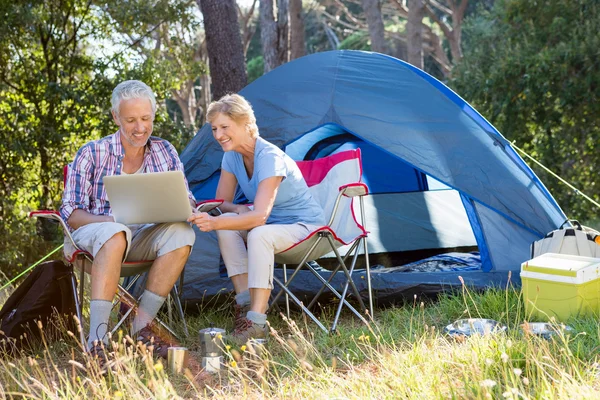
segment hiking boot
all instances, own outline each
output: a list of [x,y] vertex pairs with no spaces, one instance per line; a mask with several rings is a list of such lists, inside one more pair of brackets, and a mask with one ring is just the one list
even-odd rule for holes
[[234,325],[233,330],[235,331],[241,329],[243,329],[244,325],[244,321],[246,318],[247,313],[250,309],[250,305],[241,305],[235,304],[234,307]]
[[250,339],[266,339],[268,334],[268,327],[265,323],[264,325],[257,324],[248,319],[244,317],[245,318],[241,318],[240,325],[239,329],[234,330],[232,334],[228,336],[228,339],[234,343],[239,346],[243,345]]
[[144,345],[151,349],[153,353],[158,355],[164,359],[168,359],[168,347],[179,346],[178,341],[169,333],[156,327],[151,323],[139,331],[135,336],[136,342]]
[[87,352],[90,358],[98,363],[98,365],[101,371],[106,372],[107,366],[109,362],[108,357],[108,352],[105,344],[101,341],[99,341],[91,347]]

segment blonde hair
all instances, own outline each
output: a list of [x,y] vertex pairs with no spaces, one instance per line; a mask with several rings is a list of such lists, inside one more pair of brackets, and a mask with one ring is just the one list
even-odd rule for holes
[[216,118],[217,114],[224,114],[236,122],[239,123],[245,124],[247,130],[252,138],[258,137],[259,133],[253,109],[249,102],[243,97],[237,94],[228,94],[215,101],[211,102],[207,110],[207,115],[206,119],[210,124]]

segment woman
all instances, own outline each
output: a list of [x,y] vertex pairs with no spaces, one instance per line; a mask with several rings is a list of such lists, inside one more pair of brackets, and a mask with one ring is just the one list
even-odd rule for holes
[[[225,152],[216,197],[225,200],[220,209],[225,213],[216,217],[203,213],[195,214],[188,219],[204,232],[216,230],[218,235],[220,250],[236,293],[236,314],[235,329],[230,339],[241,345],[251,338],[263,338],[267,336],[266,313],[269,298],[273,285],[274,254],[282,251],[303,239],[316,228],[325,224],[323,210],[313,198],[296,163],[279,148],[260,137],[251,105],[241,95],[233,94],[225,96],[209,105],[206,119],[212,126],[213,135]],[[238,183],[247,200],[253,203],[252,207],[232,203]]]

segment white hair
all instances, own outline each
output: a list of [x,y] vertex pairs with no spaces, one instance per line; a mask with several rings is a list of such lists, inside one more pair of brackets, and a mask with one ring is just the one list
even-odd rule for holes
[[111,109],[118,118],[119,114],[121,100],[138,99],[148,99],[151,104],[153,115],[156,111],[156,101],[155,96],[151,88],[143,82],[136,80],[128,80],[120,83],[113,89],[111,100]]

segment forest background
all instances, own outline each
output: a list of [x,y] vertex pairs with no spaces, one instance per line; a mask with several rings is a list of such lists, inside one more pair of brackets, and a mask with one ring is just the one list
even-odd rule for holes
[[[27,220],[27,211],[58,208],[62,190],[62,170],[83,143],[116,132],[110,114],[110,92],[119,81],[138,78],[153,87],[159,102],[154,134],[170,140],[180,152],[203,124],[207,103],[227,92],[235,92],[275,67],[307,54],[336,49],[370,50],[392,55],[427,71],[450,87],[471,104],[509,140],[598,202],[600,193],[595,174],[600,158],[597,141],[600,136],[600,4],[595,0],[242,0],[133,0],[129,1],[63,0],[0,0],[0,270],[10,279],[63,241],[55,226]],[[598,209],[538,166],[530,163],[568,216],[598,229]]]

